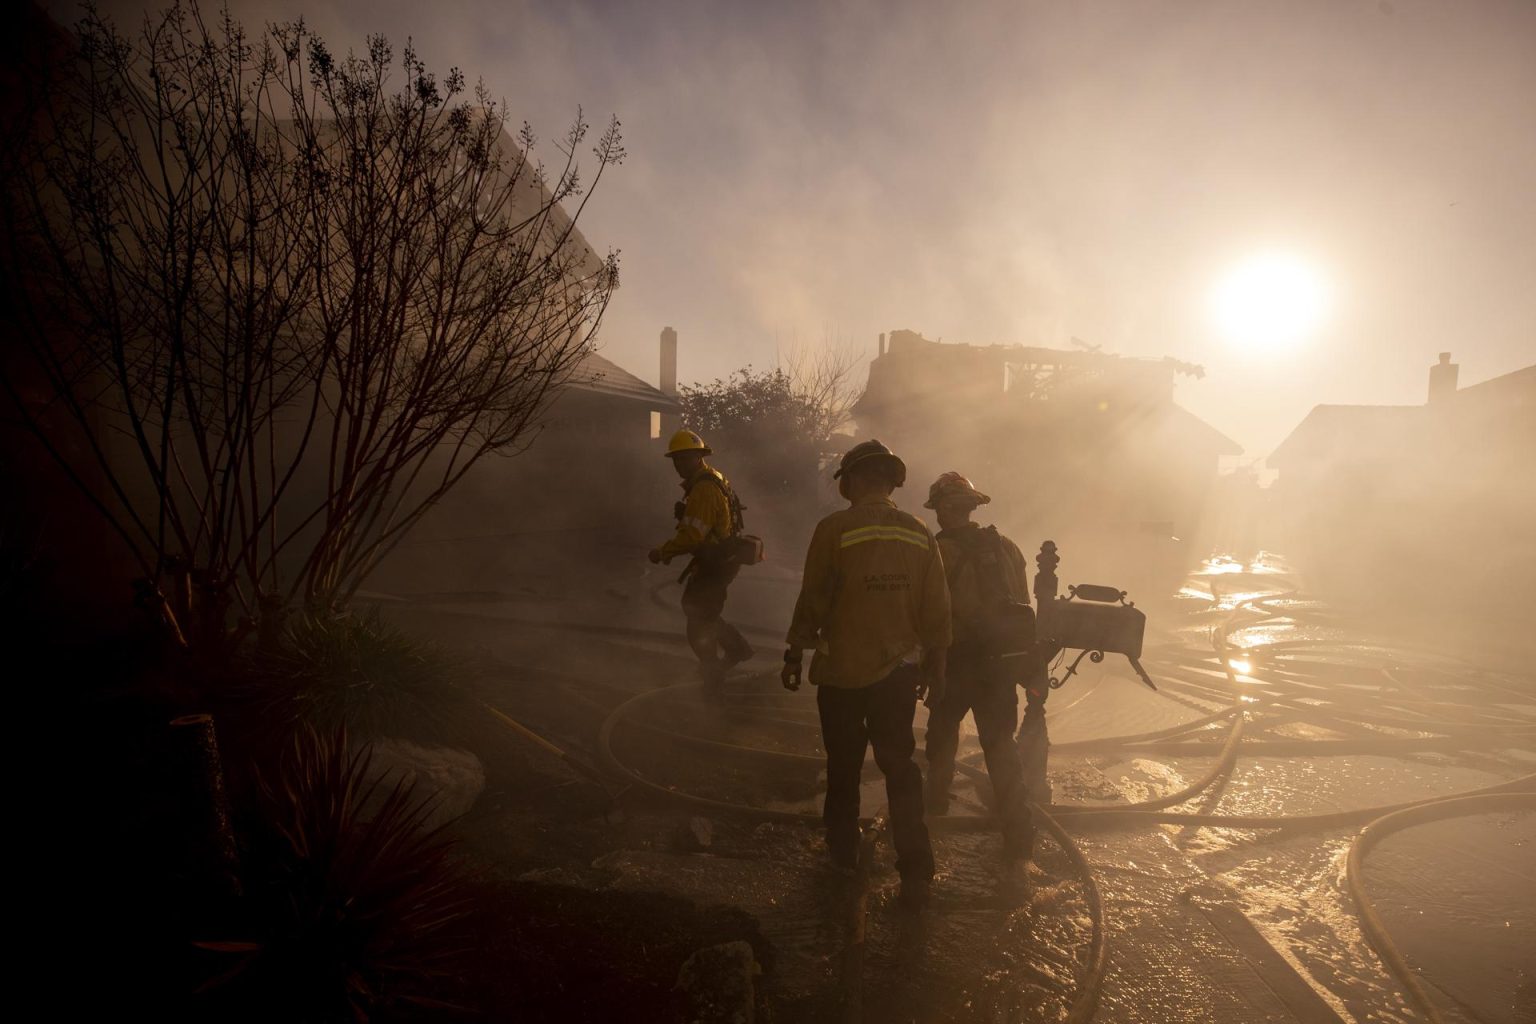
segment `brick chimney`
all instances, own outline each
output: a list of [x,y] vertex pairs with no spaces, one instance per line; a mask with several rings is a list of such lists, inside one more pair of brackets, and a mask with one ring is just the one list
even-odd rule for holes
[[[660,354],[659,390],[666,395],[675,399],[678,395],[678,377],[677,364],[678,338],[676,330],[669,326],[660,331]],[[680,417],[673,413],[653,413],[652,424],[652,437],[666,439],[681,426]]]
[[671,326],[663,328],[660,337],[660,360],[659,389],[666,395],[675,397],[678,393],[677,376],[677,362],[678,342],[677,333]]
[[1457,389],[1459,365],[1450,362],[1451,352],[1440,352],[1438,364],[1432,366],[1429,371],[1428,404],[1436,404],[1455,394]]

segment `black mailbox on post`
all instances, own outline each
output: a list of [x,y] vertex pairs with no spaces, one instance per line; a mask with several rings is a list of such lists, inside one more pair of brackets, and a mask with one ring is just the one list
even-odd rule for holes
[[1060,679],[1051,678],[1051,687],[1059,687],[1069,679],[1085,655],[1098,664],[1107,652],[1125,655],[1139,676],[1150,687],[1157,689],[1139,662],[1142,650],[1146,620],[1145,614],[1126,599],[1126,592],[1109,586],[1083,584],[1069,587],[1069,596],[1041,602],[1038,630],[1043,645],[1052,650],[1076,649],[1082,651]]
[[1124,601],[1125,592],[1109,587],[1082,585],[1069,587],[1070,597],[1056,599],[1042,609],[1040,630],[1060,647],[1118,653],[1139,659],[1142,649],[1146,618],[1143,612]]

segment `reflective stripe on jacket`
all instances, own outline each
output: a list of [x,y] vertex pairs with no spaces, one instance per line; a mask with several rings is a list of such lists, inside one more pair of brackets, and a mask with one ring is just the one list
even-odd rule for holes
[[[725,494],[728,484],[722,474],[713,468],[705,465],[700,472],[680,485],[685,491],[684,514],[678,525],[676,534],[660,547],[663,558],[669,558],[694,552],[701,546],[730,537],[732,520],[729,501]],[[705,474],[713,476],[722,486],[709,482]]]
[[951,640],[950,599],[938,545],[922,520],[900,511],[890,499],[875,496],[831,515],[819,522],[808,548],[802,586],[787,639],[790,646],[816,649],[810,676],[817,684],[856,689],[873,684],[926,649],[946,648]]

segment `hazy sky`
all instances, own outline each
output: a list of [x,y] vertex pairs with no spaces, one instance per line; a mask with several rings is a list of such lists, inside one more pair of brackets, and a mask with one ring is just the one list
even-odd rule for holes
[[[581,225],[595,247],[622,249],[622,284],[602,334],[606,354],[654,383],[660,327],[680,331],[682,380],[714,378],[746,363],[772,366],[777,346],[839,338],[873,353],[878,332],[905,327],[950,341],[1067,345],[1073,335],[1126,355],[1175,356],[1205,365],[1206,379],[1181,383],[1178,400],[1259,456],[1266,453],[1318,402],[1421,403],[1435,353],[1451,350],[1467,385],[1536,362],[1536,0],[1032,0],[1008,3],[770,3],[234,0],[232,9],[250,24],[302,13],[337,50],[361,46],[364,32],[410,37],[430,65],[479,75],[546,139],[558,134],[580,103],[594,122],[619,114],[631,157],[598,191]],[[1218,339],[1206,321],[1206,294],[1219,275],[1250,252],[1283,249],[1317,266],[1334,294],[1327,326],[1298,349],[1260,355]],[[109,10],[131,13],[144,3],[107,2]],[[73,4],[49,0],[62,19]]]

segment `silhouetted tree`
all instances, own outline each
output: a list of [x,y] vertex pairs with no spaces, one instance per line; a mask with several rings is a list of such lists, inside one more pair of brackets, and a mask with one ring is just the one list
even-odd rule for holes
[[684,423],[701,433],[752,436],[759,442],[808,446],[820,452],[838,430],[850,421],[852,410],[864,388],[855,375],[859,358],[853,347],[828,340],[819,346],[791,348],[779,368],[756,372],[750,365],[709,384],[684,385],[680,390]]
[[702,433],[716,451],[749,508],[749,524],[756,530],[764,529],[765,519],[791,537],[808,528],[819,514],[822,497],[817,477],[828,455],[838,446],[832,435],[849,421],[851,408],[862,392],[862,379],[855,380],[858,359],[851,347],[826,344],[815,350],[792,350],[780,368],[758,372],[749,366],[709,383],[680,388],[684,424]]
[[536,140],[527,125],[509,135],[505,109],[455,69],[438,79],[408,46],[398,59],[384,38],[370,37],[366,53],[338,57],[301,22],[274,26],[252,39],[228,14],[208,23],[194,4],[177,3],[128,37],[92,8],[74,31],[75,52],[21,104],[25,131],[3,154],[3,304],[19,357],[7,360],[2,384],[13,408],[107,518],[143,568],[142,597],[185,644],[218,646],[296,602],[321,610],[342,606],[384,554],[485,453],[516,449],[592,339],[617,279],[617,257],[597,258],[574,229],[591,188],[624,154],[616,120],[595,143],[592,183],[584,187],[576,158],[590,131],[579,115],[559,144],[562,161],[549,171],[529,157]]
[[864,392],[865,379],[857,371],[861,356],[857,348],[846,339],[840,341],[827,335],[819,346],[793,346],[783,357],[783,371],[789,378],[790,390],[804,410],[810,435],[820,445],[826,445],[835,433],[850,422],[853,408]]
[[783,370],[755,371],[749,366],[707,384],[684,385],[679,390],[683,420],[688,427],[708,437],[723,434],[735,435],[771,431],[784,443],[817,441],[818,417],[815,410],[795,392],[789,374]]

